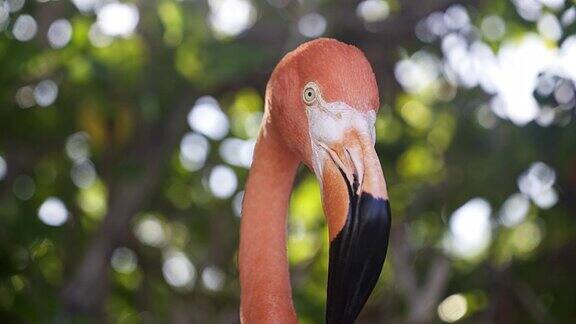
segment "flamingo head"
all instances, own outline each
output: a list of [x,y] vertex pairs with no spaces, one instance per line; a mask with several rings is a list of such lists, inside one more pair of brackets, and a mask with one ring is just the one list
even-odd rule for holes
[[375,120],[379,105],[378,89],[372,68],[363,53],[355,47],[330,39],[319,39],[304,44],[284,57],[273,73],[267,89],[267,107],[270,120],[287,147],[314,172],[321,185],[323,208],[328,223],[330,244],[327,298],[327,323],[352,323],[360,312],[377,282],[386,254],[391,220],[386,186],[379,160],[374,148],[375,138]]

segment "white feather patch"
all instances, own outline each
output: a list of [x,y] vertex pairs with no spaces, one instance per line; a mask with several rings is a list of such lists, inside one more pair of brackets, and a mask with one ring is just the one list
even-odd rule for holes
[[321,182],[324,162],[330,156],[324,147],[332,147],[334,143],[343,143],[345,134],[350,130],[355,130],[361,135],[365,135],[371,139],[373,145],[375,142],[375,129],[376,111],[361,112],[342,102],[325,103],[319,92],[314,103],[306,107],[306,112],[309,125],[312,153],[312,160],[315,173]]

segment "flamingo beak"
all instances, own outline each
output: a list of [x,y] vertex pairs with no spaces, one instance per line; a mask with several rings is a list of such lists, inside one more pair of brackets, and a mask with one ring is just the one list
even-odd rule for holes
[[350,129],[341,143],[329,146],[323,145],[323,151],[326,152],[321,174],[323,208],[328,222],[330,240],[329,263],[329,271],[327,295],[326,323],[353,323],[361,311],[377,282],[386,256],[391,222],[391,213],[385,181],[378,157],[374,148],[373,139],[367,134]]

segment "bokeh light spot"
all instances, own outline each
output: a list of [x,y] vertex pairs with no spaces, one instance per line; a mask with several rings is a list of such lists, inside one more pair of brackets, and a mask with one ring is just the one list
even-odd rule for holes
[[19,88],[16,93],[16,101],[19,106],[24,109],[30,108],[34,106],[36,103],[34,96],[34,88],[31,86],[26,86]]
[[506,29],[506,25],[504,21],[500,16],[495,15],[491,15],[484,18],[481,23],[480,27],[483,34],[485,38],[491,41],[496,41],[501,39],[505,35]]
[[572,7],[567,10],[564,13],[561,18],[561,21],[563,26],[567,26],[570,25],[576,21],[576,7]]
[[18,175],[14,181],[13,186],[13,192],[17,198],[24,201],[30,199],[34,194],[36,190],[36,185],[33,179],[26,175]]
[[410,58],[401,60],[396,65],[394,71],[396,78],[406,91],[414,93],[417,93],[429,87],[437,78],[439,74],[438,59],[433,55],[425,51],[420,51],[413,54]]
[[129,36],[134,32],[139,20],[139,13],[137,7],[132,4],[128,4],[113,2],[106,4],[99,9],[97,15],[97,24],[103,34],[111,36],[120,36],[125,37]]
[[155,247],[160,247],[164,245],[166,241],[166,236],[162,224],[156,216],[150,214],[145,216],[135,225],[135,234],[138,239],[143,243],[150,246]]
[[256,9],[249,0],[209,0],[208,2],[210,9],[208,20],[212,29],[217,36],[228,37],[232,37],[238,35],[249,28],[254,24],[256,17]]
[[14,13],[22,9],[25,3],[25,0],[7,0],[7,2],[9,6],[10,13]]
[[441,302],[438,307],[438,315],[441,320],[445,322],[451,323],[459,320],[466,315],[468,308],[467,300],[463,295],[459,294],[455,294],[448,297]]
[[84,161],[74,164],[70,172],[71,177],[72,181],[77,187],[82,188],[87,188],[91,186],[94,182],[96,178],[96,171],[94,166],[92,162],[88,160],[84,160]]
[[532,164],[529,169],[518,178],[518,187],[520,191],[530,197],[537,206],[544,209],[550,208],[556,204],[558,200],[558,195],[553,187],[556,180],[556,173],[551,167],[544,163],[539,161]]
[[207,266],[202,272],[201,276],[203,285],[210,291],[220,291],[223,287],[225,279],[225,275],[222,270],[221,270],[215,266]]
[[47,37],[51,47],[56,48],[62,48],[67,45],[70,40],[72,36],[72,27],[68,20],[64,19],[58,19],[51,24],[49,28],[47,33]]
[[51,105],[56,99],[58,95],[58,87],[54,81],[48,79],[42,81],[38,83],[34,89],[34,97],[37,104],[44,107]]
[[13,26],[12,33],[16,39],[23,42],[30,41],[36,35],[38,26],[35,19],[31,16],[27,14],[19,16],[16,20]]
[[108,197],[107,187],[100,181],[96,179],[92,185],[86,188],[81,189],[78,195],[77,201],[79,206],[82,210],[89,217],[94,220],[101,220],[107,210],[107,195]]
[[541,14],[542,10],[542,2],[535,0],[513,0],[513,2],[516,6],[516,9],[519,15],[524,19],[528,21],[536,21]]
[[38,216],[41,221],[45,224],[51,226],[60,226],[64,224],[68,218],[68,211],[65,206],[63,202],[58,198],[53,197],[49,197],[43,202],[39,208],[38,212]]
[[500,220],[503,225],[507,227],[513,227],[519,224],[524,220],[528,213],[530,205],[530,200],[526,195],[519,193],[515,193],[510,196],[504,203],[500,212]]
[[118,272],[126,274],[130,274],[136,269],[137,265],[137,258],[135,253],[130,249],[126,247],[121,247],[116,249],[115,249],[112,255],[111,260],[111,264],[113,269]]
[[210,150],[210,145],[207,139],[202,135],[190,132],[183,137],[180,144],[180,161],[183,167],[189,171],[194,171],[198,170],[203,167],[207,157]]
[[219,151],[222,158],[228,163],[233,165],[242,167],[249,168],[252,162],[253,150],[254,150],[255,142],[254,140],[243,140],[235,138],[228,138],[221,143]]
[[225,199],[231,197],[237,189],[238,181],[236,175],[232,169],[226,166],[222,165],[218,165],[213,168],[210,174],[208,182],[210,190],[214,196],[218,198]]
[[66,141],[65,147],[65,151],[68,157],[73,161],[77,163],[81,163],[82,162],[90,157],[90,149],[88,141],[89,137],[87,133],[83,132],[77,132],[68,137]]
[[449,234],[446,247],[448,248],[449,252],[458,257],[467,259],[471,259],[476,257],[483,253],[490,243],[491,239],[491,221],[490,223],[491,208],[490,204],[484,199],[480,198],[473,198],[455,211],[452,215],[449,222],[450,234]]
[[185,254],[180,251],[167,251],[162,268],[163,275],[168,284],[174,287],[188,290],[193,288],[196,277],[196,270],[194,266]]
[[551,40],[556,41],[560,39],[562,35],[562,28],[558,20],[555,15],[548,13],[543,15],[538,19],[537,26],[538,32],[544,37]]
[[381,21],[387,18],[389,14],[390,9],[388,4],[389,3],[383,0],[364,0],[358,4],[356,11],[357,15],[361,18],[366,22],[371,23]]
[[522,224],[517,227],[512,233],[511,242],[513,246],[520,254],[524,254],[532,252],[540,243],[542,239],[542,232],[539,226],[535,223],[530,221]]
[[229,122],[227,117],[221,109],[216,100],[213,97],[205,96],[198,99],[188,115],[188,123],[192,129],[214,140],[221,140],[229,133]]
[[422,130],[428,128],[431,122],[431,118],[432,116],[430,110],[427,106],[420,102],[415,100],[410,100],[404,104],[401,108],[400,112],[403,118],[409,125],[418,130]]
[[445,12],[443,18],[444,24],[448,29],[455,30],[460,30],[465,28],[469,26],[470,20],[468,13],[466,9],[463,5],[457,4],[449,7]]
[[304,36],[310,38],[314,38],[323,35],[325,31],[327,26],[327,22],[324,16],[314,12],[303,15],[298,22],[298,31]]
[[80,11],[83,13],[88,13],[93,10],[95,9],[95,7],[99,2],[99,0],[71,0],[78,9]]

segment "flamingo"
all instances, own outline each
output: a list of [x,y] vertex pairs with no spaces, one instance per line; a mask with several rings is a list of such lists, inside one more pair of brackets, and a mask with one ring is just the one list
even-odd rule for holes
[[238,262],[241,293],[240,318],[242,323],[298,323],[292,300],[286,243],[287,211],[291,191],[298,166],[302,163],[312,170],[320,184],[323,209],[326,219],[330,243],[326,311],[326,323],[354,323],[376,284],[386,256],[391,220],[387,189],[380,163],[374,147],[376,114],[379,107],[378,89],[372,67],[360,49],[332,39],[318,39],[303,44],[285,56],[274,69],[266,88],[264,117],[255,147],[253,161],[246,185],[242,211]]

